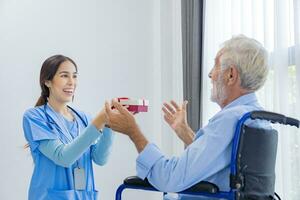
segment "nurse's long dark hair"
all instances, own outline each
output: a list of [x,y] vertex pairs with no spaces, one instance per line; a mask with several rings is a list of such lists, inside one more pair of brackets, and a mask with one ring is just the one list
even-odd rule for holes
[[62,63],[66,61],[70,61],[75,67],[77,72],[77,66],[75,62],[71,59],[70,58],[63,55],[55,55],[46,59],[42,65],[40,72],[40,79],[41,95],[35,105],[35,107],[43,105],[46,103],[49,96],[49,89],[45,84],[46,81],[52,80],[58,69],[61,63]]

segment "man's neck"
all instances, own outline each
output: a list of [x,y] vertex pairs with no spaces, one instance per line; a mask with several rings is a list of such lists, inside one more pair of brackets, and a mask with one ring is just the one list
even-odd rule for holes
[[239,89],[241,90],[235,90],[235,92],[232,92],[230,96],[223,101],[223,102],[219,104],[221,108],[222,109],[232,102],[238,98],[251,92],[252,91],[250,91],[243,89]]

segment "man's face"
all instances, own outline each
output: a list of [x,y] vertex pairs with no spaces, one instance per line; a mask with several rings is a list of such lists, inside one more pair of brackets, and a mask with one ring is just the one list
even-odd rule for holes
[[220,59],[223,53],[222,51],[219,51],[215,59],[215,64],[212,70],[210,71],[209,76],[211,78],[212,86],[211,97],[211,101],[215,102],[220,105],[222,104],[227,97],[227,93],[226,86],[224,80],[224,71],[222,71],[221,66]]

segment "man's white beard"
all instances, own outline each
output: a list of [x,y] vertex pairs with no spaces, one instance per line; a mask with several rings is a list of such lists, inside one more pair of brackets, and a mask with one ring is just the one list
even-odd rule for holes
[[212,102],[216,102],[218,105],[222,105],[222,104],[227,97],[228,96],[226,90],[225,91],[225,86],[223,82],[223,75],[221,72],[218,77],[215,84],[215,87],[212,88],[211,96],[211,100]]

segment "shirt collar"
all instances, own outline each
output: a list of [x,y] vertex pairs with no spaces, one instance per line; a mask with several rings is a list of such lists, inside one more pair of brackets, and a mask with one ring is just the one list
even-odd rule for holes
[[58,113],[56,113],[56,112],[47,102],[44,106],[45,111],[49,117],[51,119],[47,119],[50,120],[50,123],[54,123],[58,125],[59,123],[60,125],[60,119],[58,119]]
[[257,102],[257,98],[255,94],[256,93],[251,92],[251,93],[246,94],[239,97],[224,107],[222,110],[226,109],[239,105],[244,105],[249,104],[255,102]]

